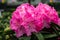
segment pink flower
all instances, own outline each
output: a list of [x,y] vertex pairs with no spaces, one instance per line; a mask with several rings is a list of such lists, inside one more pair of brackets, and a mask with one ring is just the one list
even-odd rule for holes
[[[44,19],[44,25],[46,28],[50,27],[50,23],[52,22],[56,24],[58,23],[58,18],[59,20],[58,14],[56,10],[50,6],[46,4],[39,3],[39,5],[35,8],[36,14],[40,14],[38,15],[40,16]],[[41,16],[41,15],[42,15],[43,16]]]
[[16,8],[17,9],[13,12],[12,17],[10,21],[10,27],[13,31],[14,29],[14,33],[15,32],[17,37],[20,37],[24,35],[22,34],[27,34],[25,35],[29,36],[32,34],[30,33],[35,33],[33,32],[37,33],[43,29],[44,27],[49,28],[50,28],[50,23],[52,22],[56,24],[60,25],[60,17],[59,19],[58,14],[55,9],[46,4],[39,3],[39,5],[35,8],[34,6],[27,3],[23,4],[22,4]]
[[[35,10],[34,6],[27,3],[26,4],[22,4],[18,7],[17,8],[14,12],[13,11],[12,17],[10,21],[10,28],[15,31],[17,37],[21,37],[23,34],[27,34],[27,36],[30,36],[32,32],[36,32],[36,33],[43,29],[43,21],[42,17],[38,18],[35,17],[35,11],[33,10]],[[37,15],[36,14],[36,16],[37,16]]]

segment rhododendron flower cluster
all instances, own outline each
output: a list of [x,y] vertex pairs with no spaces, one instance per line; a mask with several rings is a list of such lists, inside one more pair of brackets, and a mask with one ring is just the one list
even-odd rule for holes
[[30,34],[33,33],[37,33],[43,29],[44,27],[49,28],[50,26],[51,21],[52,22],[56,24],[60,25],[60,20],[58,16],[58,14],[55,9],[46,4],[39,3],[39,4],[36,8],[32,5],[28,4],[30,3],[24,3],[26,4],[22,4],[16,8],[16,10],[12,13],[12,17],[10,21],[10,27],[13,31],[14,29],[14,33],[15,32],[17,37],[21,37],[24,33],[25,34],[28,36],[32,35]]
[[[42,17],[44,20],[44,26],[47,28],[51,27],[50,26],[51,21],[52,22],[56,24],[58,24],[59,17],[58,14],[54,8],[49,6],[50,5],[39,3],[39,4],[36,8],[35,10],[38,11],[35,13],[40,14],[44,17]],[[39,16],[40,16],[40,15],[39,14]]]

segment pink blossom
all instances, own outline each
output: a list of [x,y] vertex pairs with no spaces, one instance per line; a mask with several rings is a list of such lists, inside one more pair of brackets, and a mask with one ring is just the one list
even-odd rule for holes
[[12,13],[12,17],[10,21],[10,27],[13,31],[14,29],[14,33],[15,32],[17,37],[20,37],[24,35],[22,34],[27,34],[25,35],[30,36],[32,32],[33,34],[34,32],[37,33],[43,29],[44,27],[49,28],[50,28],[50,23],[52,22],[56,24],[60,25],[60,17],[59,19],[58,14],[56,10],[52,7],[46,4],[39,3],[37,7],[35,8],[34,6],[27,3],[23,4],[22,4],[16,8],[16,10]]
[[[33,10],[35,10],[34,6],[27,3],[25,4],[21,4],[21,5],[17,7],[17,9],[13,12],[12,17],[10,21],[10,28],[15,31],[17,37],[21,37],[24,33],[25,34],[28,36],[30,36],[32,32],[36,32],[36,33],[43,29],[43,21],[42,17],[36,19],[35,15],[35,11]],[[36,16],[37,16],[37,15],[36,14]]]
[[[51,22],[52,22],[56,24],[58,23],[58,19],[59,19],[57,11],[52,7],[46,4],[39,3],[39,4],[35,9],[37,14],[39,14],[39,17],[40,15],[44,20],[44,26],[48,28],[49,27]],[[41,16],[41,15],[42,15],[43,16]]]

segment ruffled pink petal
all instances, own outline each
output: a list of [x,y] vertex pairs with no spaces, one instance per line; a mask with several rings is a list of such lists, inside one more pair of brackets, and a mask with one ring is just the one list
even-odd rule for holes
[[16,36],[19,37],[23,36],[24,32],[24,30],[22,29],[17,29],[16,31],[15,29]]
[[29,26],[24,26],[25,30],[25,35],[26,33],[28,37],[29,35],[30,37],[31,33]]

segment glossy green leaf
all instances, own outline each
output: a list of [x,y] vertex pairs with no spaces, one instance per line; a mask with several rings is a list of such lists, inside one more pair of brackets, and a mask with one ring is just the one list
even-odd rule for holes
[[42,34],[40,33],[36,34],[35,34],[38,39],[39,40],[44,40],[44,38]]
[[19,40],[30,40],[31,37],[20,37]]
[[[59,36],[58,35],[57,36],[55,32],[54,34],[43,34],[44,38],[51,38]],[[60,31],[59,34],[60,36]]]
[[45,38],[50,38],[57,37],[57,35],[55,34],[47,34],[43,35],[44,37]]

